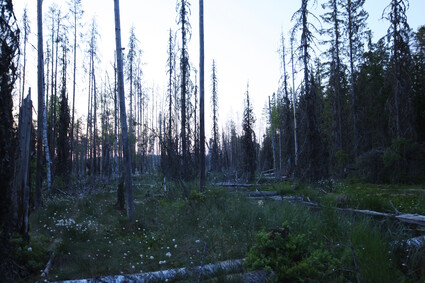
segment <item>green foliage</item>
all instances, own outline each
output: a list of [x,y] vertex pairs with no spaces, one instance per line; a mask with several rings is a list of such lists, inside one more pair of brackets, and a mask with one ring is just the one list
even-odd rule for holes
[[357,170],[356,174],[361,180],[376,183],[422,183],[425,179],[425,163],[422,161],[425,160],[425,150],[424,145],[421,145],[406,139],[395,139],[389,147],[382,149],[376,149],[365,153],[358,158],[356,166]]
[[388,175],[387,179],[391,182],[414,182],[423,181],[425,177],[425,166],[423,162],[425,158],[425,149],[421,146],[409,140],[401,138],[401,139],[394,139],[390,147],[386,149],[383,155],[383,162]]
[[[395,270],[399,269],[395,256],[383,256],[393,249],[389,243],[412,237],[406,230],[394,229],[388,224],[339,212],[332,209],[310,210],[304,206],[283,202],[265,200],[260,202],[250,200],[240,193],[230,192],[228,188],[208,187],[204,195],[197,192],[197,183],[187,184],[188,198],[184,198],[181,193],[181,186],[168,182],[167,187],[170,193],[159,199],[152,196],[163,191],[153,180],[140,177],[134,180],[134,194],[136,210],[135,221],[129,224],[124,213],[115,209],[116,191],[96,191],[90,195],[79,199],[68,197],[46,199],[45,207],[31,214],[32,240],[38,242],[45,238],[44,247],[49,247],[50,242],[56,243],[54,264],[47,280],[59,280],[94,277],[109,274],[133,273],[180,267],[192,267],[203,263],[250,257],[251,267],[256,268],[267,267],[275,272],[276,280],[299,281],[346,282],[355,280],[354,266],[349,241],[351,235],[357,257],[366,261],[369,251],[379,255],[380,263],[375,265],[370,261],[360,269],[366,279],[371,270],[386,265]],[[365,198],[369,196],[386,201],[385,196],[389,195],[398,209],[402,205],[407,207],[414,198],[410,198],[404,202],[394,196],[403,191],[411,191],[417,202],[425,203],[418,195],[420,190],[404,187],[333,183],[333,192],[325,194],[312,185],[284,183],[268,187],[274,191],[280,188],[288,195],[302,195],[324,204],[328,197],[330,207],[339,196],[347,196],[346,206],[365,208]],[[408,262],[409,269],[406,273],[415,271],[418,264]],[[152,197],[146,198],[146,190],[151,192]],[[374,243],[371,247],[366,246],[367,241]],[[39,273],[34,269],[34,280]],[[282,227],[272,231],[273,227]],[[373,238],[367,235],[373,232]],[[396,270],[395,276],[400,276]],[[409,278],[416,276],[412,273]]]
[[311,281],[317,281],[324,278],[327,273],[329,273],[340,265],[338,260],[331,255],[329,251],[311,243],[309,237],[304,234],[295,234],[291,233],[289,226],[285,223],[282,228],[275,229],[267,233],[262,231],[257,234],[256,241],[248,253],[247,264],[251,269],[264,269],[274,271],[277,279],[280,282]]
[[61,190],[64,190],[67,186],[66,181],[65,183],[64,178],[62,175],[58,175],[60,176],[55,177],[54,184],[55,187]]
[[350,233],[355,255],[357,258],[358,266],[360,273],[362,282],[400,282],[401,278],[401,272],[396,268],[394,259],[392,257],[388,242],[385,240],[385,236],[374,227],[371,226],[367,221],[355,223]]
[[190,204],[194,204],[197,205],[205,201],[206,198],[205,195],[197,190],[191,190],[189,194],[188,199]]
[[34,239],[30,242],[24,241],[20,235],[14,235],[11,240],[11,246],[13,252],[11,256],[13,261],[21,267],[19,274],[19,278],[28,278],[31,274],[38,273],[43,270],[49,258],[49,254],[46,248],[49,244],[49,239],[43,236]]
[[253,182],[255,178],[255,172],[257,168],[256,147],[256,139],[254,129],[255,119],[252,106],[250,103],[249,92],[247,88],[246,95],[246,104],[244,108],[242,127],[243,133],[242,138],[243,158],[244,166],[243,164],[244,172],[247,177],[248,182]]
[[348,164],[349,160],[349,155],[343,150],[338,150],[335,155],[337,167],[339,168],[343,168]]

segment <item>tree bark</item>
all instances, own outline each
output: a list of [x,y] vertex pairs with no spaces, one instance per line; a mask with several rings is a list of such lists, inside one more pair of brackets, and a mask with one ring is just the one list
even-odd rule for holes
[[27,98],[23,100],[19,115],[18,140],[19,148],[18,153],[18,157],[15,163],[14,195],[16,195],[14,202],[15,207],[13,214],[13,218],[17,219],[16,227],[18,231],[24,238],[28,238],[29,228],[30,194],[30,142],[31,138],[32,116],[31,87]]
[[41,207],[42,203],[42,139],[42,133],[43,125],[42,121],[43,117],[44,86],[43,81],[44,73],[43,50],[42,18],[42,0],[37,0],[37,18],[38,40],[38,73],[37,71],[38,79],[38,103],[37,134],[37,164],[36,183],[35,206],[36,208]]
[[205,173],[205,125],[204,102],[204,17],[203,0],[199,0],[199,14],[200,36],[200,172],[200,191],[203,192],[205,191],[206,182]]
[[214,277],[223,273],[232,273],[241,272],[243,269],[243,260],[230,260],[212,264],[208,264],[191,268],[178,268],[153,272],[147,272],[139,274],[115,275],[110,276],[98,277],[95,279],[89,279],[73,280],[74,283],[86,283],[95,281],[106,282],[151,282],[182,281],[190,279],[195,280],[195,278],[200,279],[205,279]]
[[74,0],[73,5],[74,3],[74,12],[73,10],[74,16],[74,47],[74,56],[73,60],[74,64],[73,73],[73,89],[72,108],[71,129],[71,134],[70,132],[71,138],[70,154],[71,162],[71,169],[73,172],[73,158],[74,138],[74,126],[75,106],[75,98],[76,78],[76,62],[77,56],[76,58],[77,37],[77,2],[78,1]]
[[295,77],[294,56],[294,49],[293,44],[295,39],[291,37],[291,55],[292,75],[292,100],[293,106],[294,126],[294,144],[295,164],[295,168],[297,167],[298,163],[298,150],[297,131],[297,127],[296,106],[296,98],[295,81]]
[[121,125],[122,129],[122,136],[125,168],[124,172],[125,176],[125,181],[127,200],[127,217],[131,222],[134,218],[134,208],[132,187],[131,170],[131,159],[128,138],[127,122],[125,106],[124,84],[123,67],[121,40],[120,15],[119,4],[119,0],[114,0],[115,24],[116,47],[117,55],[118,79],[118,85],[120,104]]
[[[114,66],[114,175],[116,176],[120,176],[119,172],[118,155],[118,122],[117,111],[118,107],[117,102],[117,72],[116,63],[116,59],[115,57]],[[115,52],[115,56],[116,58],[116,54]]]
[[272,111],[270,99],[270,95],[268,98],[269,106],[269,111],[271,127],[270,131],[272,143],[273,159],[273,167],[275,175],[276,177],[276,171],[277,167],[276,162],[276,155],[275,140],[274,133],[273,122]]

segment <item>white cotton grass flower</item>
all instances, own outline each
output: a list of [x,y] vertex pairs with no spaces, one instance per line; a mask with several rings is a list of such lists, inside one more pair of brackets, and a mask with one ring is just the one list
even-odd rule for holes
[[171,252],[167,252],[166,255],[167,257],[171,257]]

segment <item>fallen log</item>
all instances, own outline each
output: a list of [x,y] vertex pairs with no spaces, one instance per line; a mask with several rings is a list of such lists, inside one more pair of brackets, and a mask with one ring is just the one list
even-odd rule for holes
[[420,237],[411,238],[407,240],[406,241],[406,245],[409,247],[419,249],[425,246],[425,236],[418,236]]
[[279,193],[275,191],[261,191],[258,190],[254,191],[248,191],[243,193],[246,193],[248,197],[266,197],[279,196]]
[[389,217],[392,217],[396,215],[390,213],[386,213],[369,210],[363,210],[348,208],[335,208],[336,210],[341,211],[351,212],[368,215],[371,216]]
[[[421,226],[425,226],[425,216],[417,214],[408,214],[388,213],[369,210],[364,210],[349,208],[344,208],[333,207],[336,211],[350,212],[379,217],[393,217],[397,219],[402,222]],[[284,200],[289,201],[296,202],[310,206],[319,208],[322,207],[320,204],[309,201],[305,201],[303,197],[287,196],[271,195],[272,192],[261,192],[257,194],[251,192],[254,198],[266,198],[272,199],[278,201],[282,201]],[[270,195],[262,195],[260,194],[270,193]]]
[[253,184],[240,183],[224,182],[219,182],[212,185],[219,187],[239,187],[243,188],[248,187],[252,187],[255,185]]
[[[265,283],[270,281],[269,279],[273,274],[274,273],[270,271],[261,270],[257,271],[253,271],[239,274],[234,274],[226,276],[226,282],[235,282],[254,283]],[[210,280],[206,282],[218,282],[215,280]]]
[[265,198],[278,201],[283,201],[283,200],[291,202],[300,202],[300,203],[312,205],[313,204],[313,206],[317,204],[313,203],[312,203],[305,202],[303,197],[301,196],[283,196],[276,194],[278,195],[260,196],[256,195],[252,196],[252,195],[247,196],[251,199],[265,199]]
[[411,224],[417,224],[415,225],[425,226],[425,216],[417,214],[399,214],[401,215],[396,215],[396,218],[401,221],[404,222]]
[[55,254],[53,251],[46,266],[41,275],[42,278],[46,278],[49,273],[51,267],[55,256]]
[[201,278],[204,279],[213,277],[218,274],[227,273],[235,273],[243,271],[243,260],[229,260],[214,264],[210,264],[189,268],[181,268],[165,270],[153,272],[146,272],[137,274],[117,275],[104,276],[90,279],[59,281],[65,283],[86,283],[99,282],[105,283],[136,282],[160,282],[182,280],[192,278],[201,274]]

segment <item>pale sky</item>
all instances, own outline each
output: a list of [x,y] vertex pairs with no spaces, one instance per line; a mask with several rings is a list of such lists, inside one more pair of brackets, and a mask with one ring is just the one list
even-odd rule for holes
[[[277,52],[280,44],[280,35],[283,30],[285,38],[289,38],[288,34],[293,25],[290,20],[293,14],[300,6],[301,0],[204,0],[205,52],[205,81],[206,135],[210,137],[211,121],[210,101],[211,93],[211,70],[212,60],[216,59],[218,80],[219,120],[220,132],[228,120],[232,118],[240,130],[241,119],[246,88],[248,80],[250,93],[257,119],[257,133],[260,137],[264,134],[265,125],[262,121],[262,110],[269,96],[276,92],[281,74],[280,58]],[[176,32],[176,0],[120,0],[121,13],[122,43],[123,47],[127,46],[130,26],[134,25],[139,44],[143,52],[144,87],[151,88],[154,84],[161,98],[166,92],[166,69],[168,32],[171,27]],[[105,70],[112,74],[111,65],[115,49],[113,0],[81,0],[84,9],[83,28],[79,31],[87,34],[92,17],[96,17],[100,35],[98,44],[101,63],[98,76],[104,78]],[[383,10],[390,0],[367,0],[365,6],[369,14],[368,26],[373,32],[375,41],[385,34],[389,24],[386,20],[381,19]],[[87,115],[87,82],[82,73],[83,53],[87,48],[87,44],[81,41],[77,61],[80,71],[77,89],[76,106],[78,110],[78,116]],[[189,46],[190,61],[195,68],[199,70],[199,40],[198,1],[191,1],[191,18],[192,34]],[[21,20],[24,6],[27,6],[30,17],[32,35],[29,43],[36,47],[36,0],[14,0],[14,7],[17,19]],[[420,25],[424,25],[423,16],[425,0],[411,0],[408,12],[408,22],[415,32]],[[34,105],[37,105],[36,54],[34,47],[28,47],[27,85],[32,87]],[[44,0],[43,11],[46,15],[50,5],[54,2],[63,7],[62,11],[67,11],[67,1]],[[311,12],[318,16],[324,13],[320,5],[314,5]],[[48,35],[47,27],[48,21],[45,16],[44,36]],[[69,69],[70,86],[73,73]]]

